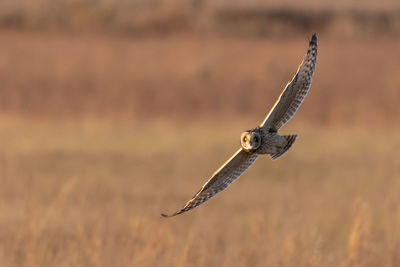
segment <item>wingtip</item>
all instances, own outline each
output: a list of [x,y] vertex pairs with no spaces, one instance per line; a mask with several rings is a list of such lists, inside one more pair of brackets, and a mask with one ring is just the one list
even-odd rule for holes
[[174,217],[175,216],[180,214],[182,212],[176,212],[174,213],[169,215],[167,214],[161,213],[161,217],[166,218]]
[[310,41],[310,46],[312,44],[316,44],[317,42],[317,34],[315,33],[314,32]]

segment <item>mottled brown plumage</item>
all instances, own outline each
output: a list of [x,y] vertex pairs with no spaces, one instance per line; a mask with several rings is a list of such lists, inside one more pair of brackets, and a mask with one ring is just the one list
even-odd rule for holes
[[297,135],[280,135],[276,132],[292,118],[303,101],[307,94],[310,87],[317,60],[317,38],[315,33],[311,39],[306,56],[292,80],[288,83],[277,101],[261,125],[251,130],[242,133],[241,138],[241,148],[212,175],[212,176],[192,199],[188,201],[184,207],[171,215],[161,214],[165,217],[174,216],[183,213],[192,209],[207,201],[215,195],[225,189],[245,172],[257,159],[260,154],[269,154],[272,159],[276,159],[283,155],[295,142]]
[[317,38],[315,33],[309,43],[309,47],[306,56],[292,80],[288,83],[273,107],[261,125],[262,128],[266,129],[270,129],[276,132],[278,130],[293,117],[299,107],[304,100],[310,87],[317,60]]

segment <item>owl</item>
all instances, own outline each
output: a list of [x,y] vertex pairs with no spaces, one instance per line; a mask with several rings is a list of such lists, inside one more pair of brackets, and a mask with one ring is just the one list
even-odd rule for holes
[[313,34],[305,57],[298,69],[292,80],[288,83],[273,107],[262,123],[254,129],[248,130],[242,133],[240,138],[241,148],[214,173],[211,177],[195,195],[187,202],[183,208],[170,215],[160,214],[164,217],[170,217],[178,215],[188,211],[200,205],[228,187],[233,182],[237,179],[257,160],[260,155],[268,154],[274,160],[280,157],[289,150],[296,140],[298,134],[286,135],[279,135],[277,131],[292,118],[304,100],[309,90],[316,65],[317,57],[317,35]]

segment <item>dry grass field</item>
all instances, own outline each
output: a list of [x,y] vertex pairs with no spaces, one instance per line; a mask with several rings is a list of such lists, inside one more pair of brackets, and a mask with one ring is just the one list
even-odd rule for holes
[[[213,1],[151,0],[119,1],[59,0],[3,0],[0,6],[0,267],[89,266],[97,267],[118,266],[332,266],[355,267],[400,266],[400,74],[400,5],[394,0],[348,1],[270,1],[265,5],[258,0]],[[293,120],[281,132],[286,134],[299,133],[299,139],[285,156],[276,161],[263,157],[225,192],[187,214],[168,219],[161,218],[160,213],[170,213],[181,207],[238,147],[240,133],[260,123],[301,61],[307,47],[307,40],[315,30],[319,38],[319,60],[310,93]]]
[[395,130],[319,128],[294,123],[284,129],[285,133],[300,132],[300,139],[286,156],[274,162],[263,157],[240,179],[226,191],[190,213],[169,219],[160,218],[160,213],[174,211],[196,192],[207,178],[238,147],[238,133],[254,124],[243,120],[221,124],[204,121],[182,125],[161,121],[150,123],[137,122],[130,125],[86,122],[74,123],[53,123],[2,118],[0,125],[0,178],[0,265],[5,266],[266,266],[398,266],[400,262],[400,196],[400,135]]
[[[5,31],[0,33],[0,41],[3,47],[0,51],[0,112],[22,116],[36,116],[56,119],[89,117],[100,119],[122,120],[146,118],[189,119],[193,117],[208,117],[223,119],[227,116],[254,117],[261,121],[287,82],[293,76],[305,53],[309,35],[291,38],[260,38],[252,39],[228,37],[188,35],[178,35],[141,38],[118,38],[100,35],[89,35],[34,33],[24,33]],[[310,123],[347,125],[352,124],[374,125],[381,128],[400,121],[400,110],[397,103],[400,98],[400,39],[383,36],[375,38],[342,38],[326,35],[319,35],[319,58],[312,92],[296,118]]]

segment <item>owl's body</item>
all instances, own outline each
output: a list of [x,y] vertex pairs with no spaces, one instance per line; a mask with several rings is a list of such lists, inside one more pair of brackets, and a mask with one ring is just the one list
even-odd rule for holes
[[296,139],[298,135],[284,135],[282,136],[275,132],[267,130],[261,127],[257,127],[257,128],[244,132],[241,137],[241,143],[242,147],[245,151],[249,153],[262,154],[269,154],[274,160],[282,155],[289,149]]
[[287,143],[286,139],[278,134],[273,132],[266,132],[266,131],[262,129],[258,131],[261,133],[261,144],[259,148],[254,151],[254,153],[261,154],[267,154],[271,155],[275,154],[279,152],[284,148]]
[[268,154],[274,159],[275,159],[279,156],[283,155],[290,147],[294,142],[297,136],[298,135],[286,135],[282,136],[276,133],[273,133],[267,132],[264,136],[265,139],[260,147],[255,153],[260,154]]
[[314,33],[310,41],[306,56],[301,64],[292,80],[286,86],[282,93],[261,125],[251,130],[245,132],[240,136],[241,147],[233,156],[220,167],[185,206],[170,216],[162,214],[165,217],[175,216],[190,210],[205,202],[226,188],[243,174],[257,159],[261,155],[266,154],[270,155],[272,159],[277,159],[290,149],[297,137],[297,134],[291,135],[279,135],[277,131],[292,118],[305,98],[311,85],[317,59],[317,38]]

